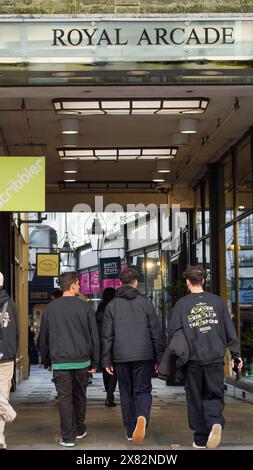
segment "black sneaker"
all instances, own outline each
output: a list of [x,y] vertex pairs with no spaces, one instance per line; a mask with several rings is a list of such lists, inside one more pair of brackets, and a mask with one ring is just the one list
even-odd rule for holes
[[118,405],[113,401],[111,401],[107,399],[105,401],[105,406],[110,407],[115,407]]

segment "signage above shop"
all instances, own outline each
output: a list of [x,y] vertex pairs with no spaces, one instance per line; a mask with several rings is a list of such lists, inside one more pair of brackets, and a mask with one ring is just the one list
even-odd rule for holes
[[101,278],[102,280],[111,279],[115,279],[119,278],[120,273],[121,269],[121,261],[120,257],[116,257],[112,258],[101,258],[100,260]]
[[0,156],[0,172],[1,176],[0,185],[0,211],[45,211],[45,157],[10,157],[12,156],[4,157]]
[[236,19],[232,17],[219,17],[215,18],[206,16],[199,19],[197,15],[188,19],[179,15],[174,18],[158,17],[109,18],[97,17],[73,17],[69,18],[49,17],[28,18],[23,16],[5,19],[0,19],[1,34],[0,43],[0,63],[20,62],[53,63],[83,63],[101,65],[114,61],[126,62],[165,61],[182,61],[203,59],[212,60],[253,60],[253,18],[247,17]]
[[60,265],[59,258],[59,254],[51,253],[37,253],[36,258],[36,274],[37,276],[41,276],[54,277],[59,276]]

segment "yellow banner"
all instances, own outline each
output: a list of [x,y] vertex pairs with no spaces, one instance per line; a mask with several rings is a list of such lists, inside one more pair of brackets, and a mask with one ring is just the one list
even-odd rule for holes
[[45,157],[0,157],[0,211],[45,211]]
[[59,271],[60,267],[59,262],[59,254],[45,253],[37,253],[36,266],[36,272],[37,276],[51,276],[55,277],[59,276]]

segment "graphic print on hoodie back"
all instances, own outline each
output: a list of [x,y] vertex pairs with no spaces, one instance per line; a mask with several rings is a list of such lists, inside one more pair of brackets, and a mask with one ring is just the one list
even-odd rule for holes
[[180,299],[174,307],[172,317],[169,324],[169,335],[171,338],[178,329],[183,328],[184,333],[189,345],[190,351],[190,360],[203,364],[208,364],[212,362],[223,362],[227,346],[234,355],[239,355],[239,347],[234,326],[228,311],[227,307],[221,298],[208,292],[202,292],[200,293],[192,293]]

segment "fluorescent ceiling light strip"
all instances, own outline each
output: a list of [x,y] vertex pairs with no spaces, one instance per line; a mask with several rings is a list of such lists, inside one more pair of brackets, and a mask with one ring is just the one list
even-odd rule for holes
[[134,99],[110,100],[103,99],[95,100],[71,99],[73,100],[64,99],[54,100],[53,103],[57,113],[71,112],[78,111],[84,114],[102,113],[115,114],[141,114],[143,113],[150,114],[154,113],[159,114],[176,114],[185,112],[202,113],[206,110],[209,102],[208,98],[199,98],[197,99],[166,99],[148,100],[142,99],[138,100]]
[[94,156],[92,150],[76,149],[66,149],[65,152],[65,156]]
[[79,148],[71,148],[65,147],[67,148],[58,148],[57,151],[60,158],[69,159],[81,159],[79,158],[88,159],[98,159],[103,160],[108,159],[112,160],[117,159],[121,160],[154,159],[164,159],[175,158],[178,149],[176,147],[162,148],[138,148],[133,149],[121,148],[105,149]]
[[124,109],[128,109],[130,108],[130,104],[129,100],[127,101],[123,101],[124,100],[120,101],[102,101],[101,103],[101,107],[104,109]]
[[117,156],[117,150],[115,149],[95,149],[95,155],[98,156]]
[[201,100],[197,99],[199,100],[164,100],[163,103],[163,108],[196,108],[200,106],[200,104]]
[[152,155],[150,154],[157,155],[170,155],[172,150],[171,148],[160,148],[149,149],[143,148],[142,151],[142,155]]
[[119,156],[125,156],[123,155],[127,156],[128,154],[128,156],[132,155],[139,156],[140,154],[140,149],[119,149]]
[[81,160],[85,161],[92,160],[96,161],[98,159],[95,157],[88,157],[90,156],[82,157],[74,157],[68,156],[70,157],[61,157],[61,160]]
[[147,101],[141,100],[143,101],[132,101],[132,105],[133,109],[138,109],[140,108],[145,109],[151,109],[149,108],[157,109],[161,108],[161,100],[157,101]]

